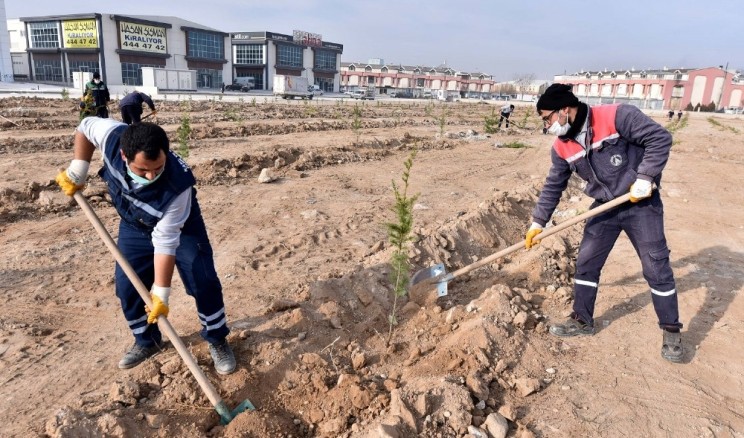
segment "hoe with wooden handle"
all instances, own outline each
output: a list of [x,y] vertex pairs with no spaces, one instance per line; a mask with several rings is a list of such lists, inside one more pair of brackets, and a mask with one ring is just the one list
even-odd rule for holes
[[[447,284],[455,278],[488,264],[498,259],[525,247],[524,240],[520,242],[451,273],[447,273],[444,264],[439,264],[420,270],[413,275],[410,282],[409,296],[413,301],[422,304],[434,302],[437,298],[448,294]],[[533,240],[540,240],[613,208],[630,200],[630,192],[622,196],[603,204],[558,225],[545,230],[536,236]],[[436,298],[432,295],[436,289]]]
[[[247,399],[242,402],[234,409],[230,410],[209,381],[195,360],[166,317],[160,315],[157,320],[159,329],[167,336],[220,416],[222,424],[227,424],[238,414],[247,410],[255,410],[254,405]],[[151,308],[152,304],[149,292],[132,267],[125,258],[112,238],[82,193],[78,191],[73,196],[118,263],[147,305]]]

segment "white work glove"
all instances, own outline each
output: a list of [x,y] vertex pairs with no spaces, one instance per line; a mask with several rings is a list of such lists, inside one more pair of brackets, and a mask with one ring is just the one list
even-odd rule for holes
[[631,186],[630,189],[630,202],[636,203],[643,199],[650,197],[652,193],[652,183],[653,182],[638,178]]
[[539,244],[540,240],[533,240],[536,236],[542,232],[543,228],[539,223],[533,222],[530,227],[526,234],[525,243],[525,249],[529,249],[533,246]]
[[151,290],[152,308],[144,307],[148,313],[147,324],[154,324],[159,316],[167,317],[169,312],[168,302],[171,289],[170,287],[164,287],[153,285]]

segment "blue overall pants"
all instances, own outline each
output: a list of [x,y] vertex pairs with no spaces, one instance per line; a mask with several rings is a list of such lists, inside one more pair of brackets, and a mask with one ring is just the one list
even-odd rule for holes
[[[176,266],[187,293],[195,299],[198,316],[202,326],[201,336],[210,343],[219,345],[229,333],[226,317],[221,285],[214,266],[213,254],[203,220],[199,219],[182,232],[176,254]],[[123,312],[136,343],[144,347],[149,347],[161,342],[162,336],[156,324],[147,325],[147,315],[144,302],[117,262],[115,273],[116,293],[120,300]],[[154,282],[154,249],[149,231],[134,226],[122,220],[119,227],[118,247],[149,291]]]
[[593,326],[594,322],[593,316],[601,271],[621,231],[625,232],[640,258],[644,277],[650,287],[654,307],[661,329],[679,330],[683,325],[679,322],[678,302],[674,277],[669,258],[670,251],[665,238],[663,222],[663,205],[658,191],[654,191],[652,196],[637,203],[626,203],[591,219],[586,224],[578,255],[574,285],[575,299],[573,309],[573,317]]

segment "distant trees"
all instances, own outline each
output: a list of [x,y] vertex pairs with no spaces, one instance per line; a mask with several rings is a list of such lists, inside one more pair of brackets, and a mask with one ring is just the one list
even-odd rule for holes
[[533,73],[524,73],[515,75],[514,79],[514,83],[516,87],[518,93],[525,94],[531,92],[530,88],[536,79],[536,75]]
[[513,84],[507,83],[503,83],[501,84],[497,84],[494,88],[494,93],[500,95],[511,95],[516,94],[517,90],[515,85]]

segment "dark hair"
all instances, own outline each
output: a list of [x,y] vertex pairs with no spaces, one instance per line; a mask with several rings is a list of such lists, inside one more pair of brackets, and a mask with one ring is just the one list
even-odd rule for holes
[[153,123],[143,122],[142,123],[129,125],[122,135],[120,141],[120,147],[127,159],[132,161],[139,152],[145,152],[145,157],[149,160],[156,160],[160,155],[160,150],[167,154],[169,151],[169,140],[167,135],[163,129],[158,125]]
[[94,78],[92,79],[100,79],[100,73],[98,72],[94,72],[92,77]]
[[515,105],[511,104],[510,107],[512,109],[516,108],[515,107]]

